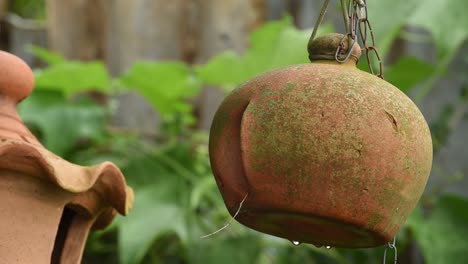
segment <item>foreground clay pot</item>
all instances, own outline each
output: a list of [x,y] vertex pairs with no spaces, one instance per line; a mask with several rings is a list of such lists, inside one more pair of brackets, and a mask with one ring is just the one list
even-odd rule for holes
[[311,64],[295,65],[261,74],[232,92],[224,101],[216,113],[210,132],[210,159],[215,178],[229,212],[234,215],[243,199],[248,195],[236,219],[241,223],[256,230],[294,241],[310,243],[320,246],[355,248],[378,246],[387,242],[394,236],[414,208],[426,185],[432,162],[432,142],[427,124],[417,107],[407,96],[394,86],[372,75],[357,69],[355,64],[361,53],[358,45],[354,46],[351,58],[341,65],[334,60],[335,51],[343,35],[333,34],[315,40],[309,48]]
[[16,104],[26,98],[32,91],[34,84],[33,74],[25,63],[13,55],[0,51],[0,238],[0,263],[80,263],[86,239],[91,228],[103,228],[110,224],[117,213],[127,214],[133,202],[133,191],[126,184],[123,176],[119,169],[111,163],[107,162],[91,167],[83,167],[69,163],[45,149],[23,124],[16,111]]

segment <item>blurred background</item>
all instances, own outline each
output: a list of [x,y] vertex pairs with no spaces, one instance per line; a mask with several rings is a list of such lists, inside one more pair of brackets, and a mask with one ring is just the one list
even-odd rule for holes
[[[109,229],[91,233],[82,263],[157,263],[180,264],[205,263],[261,264],[274,263],[381,263],[385,247],[355,250],[317,248],[311,245],[295,246],[290,242],[253,231],[234,222],[224,231],[205,239],[199,237],[213,232],[230,220],[210,170],[207,147],[208,131],[214,112],[227,93],[256,74],[285,65],[308,62],[306,44],[323,1],[303,0],[61,0],[0,0],[0,48],[20,56],[34,68],[36,83],[35,92],[20,105],[20,115],[47,148],[68,160],[85,166],[109,159],[119,165],[136,194],[134,209],[128,217],[118,217]],[[468,181],[465,176],[468,172],[468,6],[467,0],[409,0],[375,1],[369,0],[369,15],[376,37],[376,44],[384,59],[386,79],[408,94],[420,108],[431,127],[435,157],[430,181],[418,206],[398,235],[397,240],[399,263],[468,263]],[[344,31],[339,1],[332,1],[318,34]],[[365,60],[361,60],[360,67],[367,71]]]

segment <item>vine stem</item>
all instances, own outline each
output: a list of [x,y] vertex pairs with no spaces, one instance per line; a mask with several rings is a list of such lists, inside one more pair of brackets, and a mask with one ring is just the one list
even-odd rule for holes
[[308,46],[310,46],[313,41],[314,40],[317,33],[318,28],[322,22],[328,6],[329,4],[329,0],[325,0],[319,15],[316,22],[311,36],[308,43]]

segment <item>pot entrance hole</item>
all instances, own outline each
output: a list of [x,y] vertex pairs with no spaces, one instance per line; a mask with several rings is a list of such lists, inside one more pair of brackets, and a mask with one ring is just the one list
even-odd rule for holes
[[64,208],[56,236],[52,253],[51,264],[60,264],[61,260],[61,256],[63,255],[63,251],[67,237],[69,233],[74,218],[77,217],[75,211],[65,206]]

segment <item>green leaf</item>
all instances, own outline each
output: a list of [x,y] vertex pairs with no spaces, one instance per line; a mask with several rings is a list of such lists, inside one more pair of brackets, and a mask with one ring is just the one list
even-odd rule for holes
[[60,64],[65,62],[65,59],[61,54],[53,52],[41,47],[33,45],[28,46],[28,51],[35,56],[49,65],[49,66],[54,65]]
[[465,12],[468,8],[467,0],[446,0],[442,1],[438,0],[430,0],[428,1],[420,1],[418,8],[416,8],[414,13],[409,18],[409,24],[422,27],[431,32],[438,49],[439,58],[453,55],[455,52],[468,37],[468,33],[467,29],[468,25],[468,17]]
[[45,5],[45,0],[17,0],[13,1],[8,1],[8,11],[17,14],[22,17],[25,18],[33,19],[37,21],[44,20],[46,16]]
[[131,145],[126,148],[127,163],[122,169],[129,183],[134,187],[136,195],[134,205],[131,214],[124,219],[120,217],[119,226],[119,246],[120,257],[123,263],[139,263],[148,252],[151,246],[168,234],[175,234],[184,243],[188,243],[190,234],[194,232],[194,225],[189,225],[190,219],[195,216],[189,208],[190,196],[192,189],[191,181],[196,180],[193,176],[190,164],[191,150],[183,144],[179,143],[156,151],[147,144]]
[[201,84],[197,78],[193,75],[189,67],[185,64],[174,62],[137,62],[130,69],[120,80],[126,86],[134,89],[147,99],[162,115],[168,115],[178,112],[187,113],[191,111],[191,106],[184,100],[198,94],[201,89]]
[[72,103],[66,101],[60,93],[49,91],[35,91],[32,95],[25,100],[19,107],[20,114],[25,122],[31,126],[36,127],[39,131],[41,142],[51,151],[60,156],[65,156],[74,148],[80,140],[98,140],[104,136],[105,130],[105,111],[102,107],[91,102],[84,101]]
[[92,91],[100,91],[107,92],[110,87],[110,78],[104,65],[100,62],[89,62],[85,63],[83,62],[69,61],[53,65],[43,70],[39,70],[35,71],[35,87],[39,90],[54,90],[62,92],[67,97],[79,92]]
[[414,98],[416,102],[420,102],[431,90],[434,86],[435,81],[446,73],[446,70],[453,57],[462,45],[468,38],[468,32],[466,28],[468,25],[468,18],[465,13],[468,6],[466,0],[447,0],[443,1],[433,0],[421,1],[418,7],[412,15],[408,17],[410,25],[421,27],[430,32],[436,45],[438,53],[438,61],[432,77],[428,80],[424,86],[420,88]]
[[205,194],[209,192],[212,192],[214,188],[215,190],[216,183],[212,175],[208,175],[208,177],[204,177],[196,182],[196,183],[191,194],[190,201],[190,205],[191,209],[196,209],[196,208],[200,203],[200,201]]
[[404,25],[410,25],[423,27],[432,33],[439,52],[439,57],[452,55],[468,37],[468,32],[466,28],[468,25],[468,16],[465,14],[468,7],[466,0],[446,0],[442,1],[438,0],[421,1],[417,0],[395,0],[391,1],[368,2],[368,9],[369,17],[376,39],[376,45],[383,56],[387,53],[391,45]]
[[120,222],[119,241],[119,249],[121,263],[127,264],[134,263],[140,263],[154,241],[157,237],[169,232],[177,232],[181,237],[185,236],[185,231],[183,210],[173,203],[163,201],[158,197],[160,192],[165,192],[164,188],[168,186],[160,185],[154,185],[141,189],[136,192],[135,201],[131,214]]
[[244,73],[245,75],[242,65],[241,57],[233,51],[227,51],[220,54],[211,59],[207,64],[197,67],[196,71],[198,75],[202,80],[208,84],[215,85],[235,85],[243,82],[245,78]]
[[385,76],[386,80],[394,85],[404,92],[406,93],[417,84],[426,79],[427,79],[434,70],[434,66],[424,62],[421,60],[414,57],[403,57],[386,69]]
[[468,247],[468,217],[468,200],[462,197],[453,195],[446,195],[440,198],[428,219],[424,219],[420,211],[416,211],[412,216],[408,224],[413,231],[425,257],[426,263],[430,264],[449,263],[468,263],[468,256],[465,251]]
[[[384,58],[393,42],[400,32],[401,28],[406,24],[409,18],[415,11],[415,9],[424,1],[414,0],[394,0],[390,1],[368,1],[368,17],[375,35],[376,45],[383,59]],[[371,42],[371,39],[367,40]]]
[[189,249],[189,257],[190,263],[196,264],[200,263],[207,264],[217,264],[221,263],[226,264],[256,263],[260,256],[261,250],[261,244],[258,236],[247,235],[243,236],[239,236],[230,238],[224,238],[221,240],[219,238],[211,238],[217,240],[216,242],[210,241],[210,238],[199,240],[199,242],[193,244]]
[[[294,64],[305,63],[309,63],[307,48],[308,41],[313,30],[298,30],[293,26],[289,25],[282,30],[276,41],[274,49],[272,50],[271,59],[271,67],[276,68]],[[325,32],[331,32],[333,29],[330,24],[325,24],[319,29],[318,35],[322,35]]]
[[[242,57],[231,51],[227,51],[216,56],[207,63],[203,65],[196,67],[195,71],[204,82],[211,85],[236,86],[258,74],[273,69],[293,64],[308,63],[307,44],[312,30],[303,31],[297,30],[292,23],[291,18],[287,17],[285,19],[267,23],[255,31],[250,38],[250,46]],[[320,28],[319,35],[325,32],[332,32],[332,27],[328,25]]]

